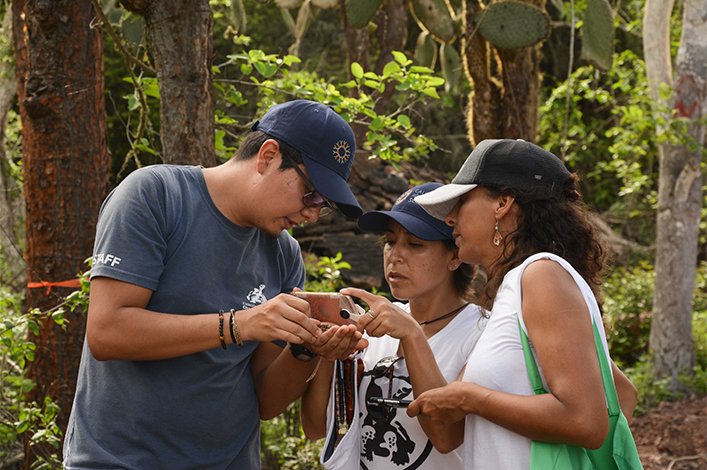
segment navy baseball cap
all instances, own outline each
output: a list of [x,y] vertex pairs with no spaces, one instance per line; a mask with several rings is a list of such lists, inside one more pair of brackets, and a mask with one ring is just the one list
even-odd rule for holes
[[401,195],[393,206],[390,211],[376,211],[368,212],[359,218],[358,225],[364,231],[380,233],[388,231],[391,219],[397,222],[415,237],[430,241],[453,240],[452,228],[440,220],[430,215],[415,201],[416,197],[430,192],[444,185],[438,183],[426,183],[412,188]]
[[335,203],[344,215],[351,218],[357,218],[362,214],[362,210],[348,184],[349,173],[353,164],[356,145],[353,132],[348,123],[329,106],[309,100],[295,100],[272,106],[261,119],[252,126],[252,130],[259,130],[286,143],[301,153],[306,169],[317,191],[329,200]]
[[512,189],[533,191],[537,198],[555,199],[561,196],[565,183],[571,174],[560,159],[550,152],[534,144],[521,139],[488,139],[480,142],[472,151],[451,183],[431,192],[416,198],[416,202],[437,219],[444,219],[459,201],[460,197],[480,185]]

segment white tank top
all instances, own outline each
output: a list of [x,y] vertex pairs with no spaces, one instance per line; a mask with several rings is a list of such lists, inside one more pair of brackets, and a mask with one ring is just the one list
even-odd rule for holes
[[[599,308],[590,287],[568,262],[556,255],[548,253],[538,253],[528,258],[520,265],[507,273],[497,293],[489,320],[482,335],[470,356],[462,381],[473,382],[493,390],[522,395],[532,395],[533,391],[528,377],[519,334],[518,319],[525,331],[521,309],[521,277],[524,270],[529,264],[539,259],[549,259],[555,261],[571,274],[581,291],[602,338],[605,354],[608,349]],[[476,415],[466,415],[463,457],[465,468],[476,470],[520,470],[529,468],[529,463],[531,440]]]

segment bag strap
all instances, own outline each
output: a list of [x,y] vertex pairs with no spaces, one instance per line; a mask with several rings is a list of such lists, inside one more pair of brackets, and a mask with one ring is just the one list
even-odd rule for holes
[[[607,404],[608,412],[609,416],[617,416],[620,412],[620,408],[617,394],[612,377],[612,373],[605,354],[599,331],[593,318],[592,323],[594,332],[595,348],[597,352]],[[519,330],[528,377],[531,383],[535,395],[546,393],[548,392],[543,386],[541,377],[535,360],[529,345],[529,341],[526,333],[521,326],[520,319],[518,319]]]
[[520,335],[527,372],[535,395],[544,394],[548,392],[543,386],[542,381],[536,362],[530,349],[528,338],[520,323],[520,318],[518,321]]

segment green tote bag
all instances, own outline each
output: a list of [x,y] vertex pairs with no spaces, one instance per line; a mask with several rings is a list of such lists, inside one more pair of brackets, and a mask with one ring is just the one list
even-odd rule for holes
[[[612,378],[611,370],[606,357],[600,335],[596,325],[593,320],[594,337],[599,360],[609,416],[610,430],[600,449],[588,449],[574,445],[533,441],[531,447],[530,470],[643,470],[634,440],[627,421],[620,408],[616,391]],[[547,393],[543,386],[539,372],[528,342],[528,338],[519,321],[520,334],[529,378],[535,394]]]

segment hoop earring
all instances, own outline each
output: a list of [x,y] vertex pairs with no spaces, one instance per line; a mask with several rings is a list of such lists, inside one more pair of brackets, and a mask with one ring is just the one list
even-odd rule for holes
[[495,246],[499,246],[501,244],[502,240],[502,236],[499,230],[499,226],[498,219],[495,223],[494,230],[494,235],[492,241]]

